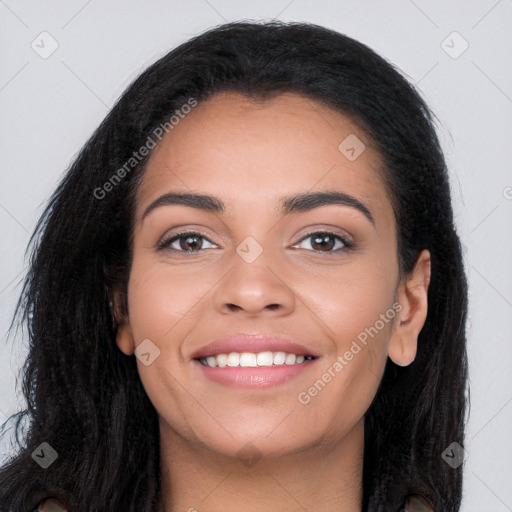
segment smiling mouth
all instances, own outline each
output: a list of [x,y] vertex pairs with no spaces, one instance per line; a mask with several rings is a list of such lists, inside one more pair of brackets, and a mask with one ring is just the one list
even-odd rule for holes
[[290,353],[279,351],[273,352],[269,351],[257,352],[259,353],[249,352],[236,352],[224,353],[195,359],[203,365],[213,368],[246,368],[269,367],[277,367],[304,364],[305,362],[317,359],[317,356],[301,354]]

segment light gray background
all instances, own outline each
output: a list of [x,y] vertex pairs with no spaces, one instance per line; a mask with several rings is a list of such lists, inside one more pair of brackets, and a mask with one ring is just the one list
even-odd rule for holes
[[[512,361],[512,275],[510,271],[512,194],[512,62],[512,0],[435,1],[417,0],[376,1],[294,0],[248,2],[231,0],[141,1],[60,0],[52,1],[0,0],[0,106],[1,160],[0,215],[1,236],[0,259],[0,423],[23,403],[15,391],[15,379],[27,349],[21,336],[5,339],[25,271],[24,250],[43,206],[69,164],[128,84],[148,65],[180,43],[210,27],[226,21],[277,18],[286,21],[308,21],[324,25],[361,40],[398,66],[420,89],[442,123],[439,128],[450,170],[455,214],[465,251],[470,287],[469,345],[471,396],[471,410],[467,430],[463,512],[512,511],[512,437],[512,391],[510,366]],[[466,41],[470,46],[460,56]],[[59,47],[48,56],[53,44]],[[439,446],[439,454],[447,447]]]

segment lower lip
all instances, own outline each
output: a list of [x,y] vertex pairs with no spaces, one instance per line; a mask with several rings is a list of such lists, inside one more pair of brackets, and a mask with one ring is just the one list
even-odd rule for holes
[[255,367],[212,367],[204,365],[198,361],[194,360],[207,378],[218,383],[225,385],[244,388],[264,388],[282,384],[299,375],[308,370],[317,359],[313,359],[299,364]]

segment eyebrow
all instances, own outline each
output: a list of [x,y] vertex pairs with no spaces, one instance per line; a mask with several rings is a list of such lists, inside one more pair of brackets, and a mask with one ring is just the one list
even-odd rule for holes
[[[374,219],[368,207],[354,197],[338,191],[326,190],[328,191],[311,192],[301,193],[290,196],[284,196],[279,199],[280,207],[280,213],[283,215],[309,211],[319,207],[330,205],[337,205],[348,206],[356,209],[365,215],[368,220],[375,226]],[[221,214],[226,211],[224,203],[217,197],[202,194],[173,192],[162,195],[150,204],[145,210],[142,216],[142,221],[152,211],[159,207],[173,205],[182,205],[202,210],[210,213]]]

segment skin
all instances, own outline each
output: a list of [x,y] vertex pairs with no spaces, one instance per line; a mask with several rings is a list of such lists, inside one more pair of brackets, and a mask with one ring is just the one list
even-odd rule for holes
[[[361,511],[364,416],[378,388],[388,356],[399,365],[407,365],[415,359],[418,335],[427,315],[427,292],[430,279],[430,256],[426,249],[420,254],[412,274],[401,279],[396,256],[396,223],[380,170],[381,161],[366,133],[348,118],[312,100],[293,93],[285,93],[265,102],[256,102],[235,92],[219,93],[197,106],[168,133],[153,151],[137,194],[132,266],[128,286],[128,315],[119,319],[117,345],[129,356],[142,341],[149,338],[160,350],[160,356],[147,366],[137,361],[141,380],[160,417],[162,486],[160,510],[213,512],[290,511]],[[216,338],[237,333],[287,334],[322,356],[305,371],[286,383],[263,389],[239,389],[207,380],[191,357],[191,353]],[[374,219],[374,226],[361,211],[347,205],[329,205],[283,216],[278,209],[281,196],[321,190],[335,190],[353,196],[366,205]],[[402,309],[306,404],[298,402],[298,393],[306,391],[346,352],[360,333],[371,326],[397,301]],[[156,207],[142,219],[147,206],[170,191],[202,193],[218,197],[225,203],[226,212],[215,214],[180,204]],[[187,254],[186,238],[171,245],[182,253],[156,249],[161,239],[186,230],[200,231],[202,247],[196,254]],[[308,235],[312,231],[344,236],[355,244],[355,249],[332,252],[344,245],[334,237],[327,248],[318,247]],[[349,134],[355,134],[367,147],[355,161],[350,161],[337,147]],[[247,263],[235,250],[248,235],[255,239],[264,251],[253,263]],[[238,453],[243,447],[259,459],[252,465]]]

